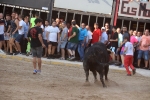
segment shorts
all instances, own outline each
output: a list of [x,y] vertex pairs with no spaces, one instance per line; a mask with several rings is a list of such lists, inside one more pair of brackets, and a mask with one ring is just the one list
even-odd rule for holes
[[121,50],[119,49],[121,48],[117,48],[116,53],[116,55],[120,55]]
[[10,36],[7,36],[11,33],[6,33],[5,37],[4,35],[4,40],[9,40]]
[[41,58],[42,56],[43,50],[42,46],[38,47],[32,47],[31,50],[33,57]]
[[43,38],[43,41],[46,47],[48,48],[48,44],[46,39],[45,41]]
[[138,53],[138,59],[142,59],[140,58],[144,57],[144,60],[149,60],[149,51],[147,50],[148,51],[139,50]]
[[68,42],[63,41],[65,42],[61,42],[60,45],[61,45],[60,48],[63,49],[64,49],[67,43]]
[[49,43],[48,41],[48,45],[57,46],[58,44],[59,43],[50,41]]
[[78,45],[79,44],[75,43],[68,42],[67,49],[74,50],[75,51]]
[[24,34],[20,35],[19,33],[16,38],[16,42],[20,43],[21,41],[22,39],[23,41]]
[[116,54],[117,48],[115,47],[110,47],[110,50]]
[[14,33],[16,34],[11,34],[11,36],[12,38],[16,39],[18,35],[18,32]]
[[125,43],[121,48],[120,55],[124,55]]
[[4,41],[4,34],[0,34],[0,41]]

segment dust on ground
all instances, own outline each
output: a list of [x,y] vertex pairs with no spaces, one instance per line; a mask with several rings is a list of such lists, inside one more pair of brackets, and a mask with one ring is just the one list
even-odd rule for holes
[[90,77],[89,78],[90,82],[90,86],[85,86],[84,81],[85,83],[85,76],[83,68],[75,67],[58,66],[50,65],[43,65],[42,68],[42,73],[40,74],[33,75],[32,72],[33,71],[32,64],[31,62],[27,62],[8,59],[0,58],[0,100],[149,100],[150,98],[150,78],[145,77],[138,74],[135,75],[130,77],[126,76],[126,72],[124,71],[112,70],[109,71],[109,76],[108,74],[109,81],[105,83],[107,84],[107,88],[103,88],[101,82],[95,83],[93,77],[92,73],[90,73]]

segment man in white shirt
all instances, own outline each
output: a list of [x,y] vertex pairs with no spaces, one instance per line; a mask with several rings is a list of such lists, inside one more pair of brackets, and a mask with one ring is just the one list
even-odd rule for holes
[[44,57],[47,57],[48,44],[47,41],[47,36],[46,36],[48,32],[49,29],[50,31],[50,27],[49,22],[48,20],[45,20],[45,26],[43,34],[43,41],[46,47],[45,48],[44,47],[45,51]]
[[133,72],[133,76],[136,72],[136,71],[133,65],[132,64],[133,59],[134,49],[133,45],[130,41],[129,43],[129,38],[128,37],[124,37],[125,46],[124,53],[125,54],[124,61],[124,65],[126,69],[127,73],[127,76],[131,76],[131,71],[130,73],[129,67],[129,65],[132,70]]
[[23,20],[23,16],[21,15],[18,16],[19,20],[19,24],[18,33],[19,33],[17,37],[15,42],[18,50],[15,54],[15,55],[20,54],[21,54],[21,48],[20,43],[23,39],[24,35],[24,31],[25,23]]
[[102,27],[101,29],[102,33],[100,42],[104,43],[105,45],[107,43],[108,39],[108,35],[107,35],[105,27]]
[[86,47],[87,49],[90,45],[92,38],[92,33],[89,26],[87,24],[86,29],[88,30],[86,40]]
[[54,53],[56,48],[58,44],[59,41],[60,43],[60,37],[59,33],[60,31],[58,27],[57,28],[56,23],[55,20],[52,24],[52,26],[47,30],[48,32],[47,36],[48,46],[48,59],[53,58],[54,58]]

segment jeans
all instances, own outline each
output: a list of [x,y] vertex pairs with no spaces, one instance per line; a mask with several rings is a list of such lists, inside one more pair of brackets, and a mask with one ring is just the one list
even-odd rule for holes
[[139,50],[138,53],[138,59],[142,59],[140,58],[144,57],[144,60],[148,61],[149,59],[149,51],[147,50],[148,51]]
[[[78,52],[80,56],[80,58],[82,61],[84,57],[84,53],[85,47],[86,46],[84,42],[85,41],[79,41],[78,48]],[[84,43],[84,46],[81,45]]]

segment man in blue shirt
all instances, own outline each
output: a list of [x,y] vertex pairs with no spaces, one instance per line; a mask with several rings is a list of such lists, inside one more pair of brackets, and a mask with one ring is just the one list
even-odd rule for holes
[[79,41],[78,48],[78,52],[80,56],[80,60],[83,61],[84,55],[84,51],[86,46],[86,42],[87,32],[88,32],[86,28],[85,29],[85,25],[83,22],[81,25],[81,29],[80,27],[76,25],[78,27],[79,31]]
[[107,35],[105,27],[102,27],[101,29],[102,33],[100,42],[101,42],[105,44],[108,42],[108,35]]

